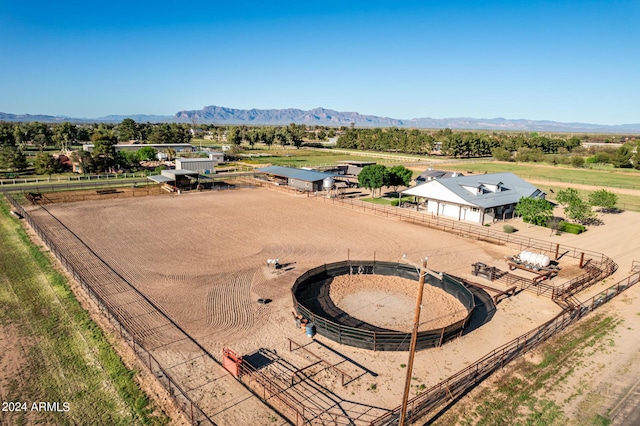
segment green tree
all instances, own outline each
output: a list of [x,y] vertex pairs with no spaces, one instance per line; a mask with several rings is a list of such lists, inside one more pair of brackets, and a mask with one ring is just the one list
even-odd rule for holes
[[254,148],[255,144],[259,141],[261,136],[260,135],[261,129],[257,128],[253,128],[251,129],[250,129],[246,132],[245,137],[249,144],[252,149]]
[[572,188],[566,188],[568,189],[558,191],[556,197],[556,201],[565,207],[570,205],[572,203],[582,201],[581,197],[579,193],[576,189]]
[[65,151],[69,149],[70,144],[76,141],[77,135],[77,127],[69,122],[64,122],[54,127],[52,139],[54,142],[56,147]]
[[133,119],[129,118],[124,118],[117,128],[118,136],[118,141],[127,141],[137,139],[138,133],[138,128],[137,124]]
[[233,145],[238,146],[241,144],[242,138],[241,133],[239,128],[234,126],[231,126],[228,130],[227,141]]
[[547,223],[552,216],[553,209],[553,205],[545,199],[524,197],[519,200],[520,201],[516,204],[515,211],[525,222],[540,226],[546,226]]
[[94,142],[93,156],[97,167],[99,172],[106,172],[110,170],[115,164],[116,160],[116,154],[115,145],[112,141],[106,140],[99,140]]
[[292,123],[285,129],[289,135],[289,139],[294,146],[298,149],[301,147],[306,130],[306,126],[304,124],[298,125]]
[[556,199],[560,204],[564,206],[565,215],[566,215],[568,219],[579,222],[583,222],[592,217],[593,217],[593,213],[591,209],[591,205],[584,201],[577,190],[573,188],[566,188],[568,189],[558,191]]
[[10,170],[11,172],[22,171],[26,169],[28,164],[27,165],[26,157],[20,148],[12,146],[0,146],[0,169]]
[[[119,169],[137,169],[140,165],[139,152],[128,150],[122,150],[116,152],[115,157],[115,162]],[[146,147],[141,149],[149,148],[153,150],[154,149],[150,147]]]
[[289,139],[289,134],[286,130],[282,128],[278,128],[275,133],[274,138],[274,140],[278,140],[282,148],[283,147],[284,149],[284,146],[289,144],[290,138]]
[[491,154],[496,160],[501,161],[513,161],[511,152],[504,148],[498,147],[491,149]]
[[575,155],[571,157],[571,165],[574,167],[579,168],[584,166],[585,162],[584,158],[580,156]]
[[96,166],[95,161],[92,155],[87,151],[75,151],[71,153],[70,157],[73,162],[76,163],[81,173],[94,173],[96,170]]
[[49,127],[43,123],[35,122],[31,123],[32,143],[42,151],[46,146],[51,145],[52,141],[52,133]]
[[632,166],[630,161],[632,154],[632,152],[628,144],[624,144],[619,148],[611,158],[611,162],[615,167],[620,168],[628,168]]
[[570,219],[581,223],[595,216],[590,205],[580,198],[572,201],[565,209],[565,215]]
[[386,175],[387,179],[385,185],[393,188],[394,192],[397,192],[399,186],[403,186],[408,187],[410,184],[413,176],[413,172],[402,165],[397,165],[388,169],[388,171]]
[[39,152],[36,156],[34,160],[34,167],[35,173],[41,175],[46,174],[50,175],[59,171],[60,170],[59,163],[53,156],[45,152]]
[[274,141],[276,132],[275,128],[270,126],[264,129],[261,135],[262,137],[262,142],[267,145],[269,149],[270,149]]
[[6,125],[2,125],[0,122],[0,147],[15,147],[21,143],[16,141],[15,130]]
[[136,154],[138,160],[141,161],[145,161],[145,160],[149,161],[156,160],[157,158],[157,150],[152,147],[148,146],[146,146],[139,149]]
[[358,181],[361,186],[366,188],[370,190],[373,196],[375,196],[375,190],[382,188],[387,180],[386,176],[388,172],[386,167],[382,165],[368,165],[363,168],[358,176]]
[[635,149],[636,151],[634,155],[632,156],[631,161],[635,169],[640,170],[640,142],[638,142]]
[[616,194],[611,192],[604,189],[600,189],[589,194],[589,204],[596,207],[600,207],[601,211],[605,212],[615,208],[618,201],[618,198]]

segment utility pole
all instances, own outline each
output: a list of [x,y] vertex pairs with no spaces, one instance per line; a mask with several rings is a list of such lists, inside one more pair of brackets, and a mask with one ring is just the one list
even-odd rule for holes
[[408,402],[408,397],[410,389],[413,366],[417,341],[417,337],[422,304],[423,292],[428,258],[426,257],[422,259],[421,268],[419,274],[419,283],[414,318],[414,322],[409,352],[409,358],[407,368],[407,372],[403,397],[399,426],[404,426],[406,421],[407,406]]

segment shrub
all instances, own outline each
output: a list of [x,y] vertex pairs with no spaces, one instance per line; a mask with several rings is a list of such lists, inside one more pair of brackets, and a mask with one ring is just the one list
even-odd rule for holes
[[582,167],[584,166],[585,162],[584,158],[579,156],[572,156],[571,159],[571,164],[572,166],[577,168]]
[[565,232],[573,234],[579,234],[586,231],[586,230],[585,226],[579,224],[571,223],[564,221],[560,223],[560,227],[559,229],[561,232]]
[[504,224],[503,229],[504,232],[509,234],[515,232],[515,228],[513,226],[509,225],[505,225]]
[[395,199],[397,200],[392,200],[391,202],[391,206],[397,207],[398,205],[399,207],[400,201],[401,200],[399,200]]

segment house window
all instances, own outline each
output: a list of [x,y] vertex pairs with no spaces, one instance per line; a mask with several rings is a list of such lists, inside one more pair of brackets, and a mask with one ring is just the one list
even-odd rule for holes
[[475,212],[475,213],[479,212],[479,208],[475,207],[473,207],[469,210],[471,210],[471,212]]

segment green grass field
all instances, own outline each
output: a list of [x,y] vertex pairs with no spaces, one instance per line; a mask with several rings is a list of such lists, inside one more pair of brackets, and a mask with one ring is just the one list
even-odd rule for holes
[[329,153],[322,151],[308,150],[302,149],[298,150],[292,149],[274,149],[270,150],[261,150],[257,152],[247,151],[246,154],[259,154],[261,157],[243,158],[241,161],[252,164],[265,164],[269,163],[274,165],[298,167],[324,165],[335,165],[338,161],[345,160],[363,160],[363,157],[345,154],[333,153]]
[[[617,208],[628,211],[640,212],[640,196],[624,194],[616,194],[618,198]],[[547,192],[546,200],[547,199],[551,201],[556,201],[556,195],[559,191],[567,188],[567,186],[561,186],[553,184],[539,188]],[[577,189],[583,200],[588,201],[588,196],[593,191],[582,189]],[[555,191],[552,193],[549,191],[551,190]],[[568,187],[572,187],[569,183]]]
[[[135,381],[136,373],[125,366],[100,329],[80,305],[69,288],[67,279],[54,268],[48,256],[31,242],[19,222],[9,214],[9,209],[5,200],[0,198],[0,330],[0,363],[4,370],[0,372],[4,383],[0,388],[2,401],[24,401],[27,411],[0,412],[0,424],[84,424],[107,425],[166,424],[170,421],[152,404]],[[31,411],[33,402],[58,402],[61,410],[68,402],[68,412]]]
[[436,168],[465,172],[484,173],[511,172],[525,179],[533,179],[552,182],[561,182],[619,188],[640,189],[640,171],[632,169],[596,168],[592,169],[525,163],[468,161],[470,162],[439,163]]

